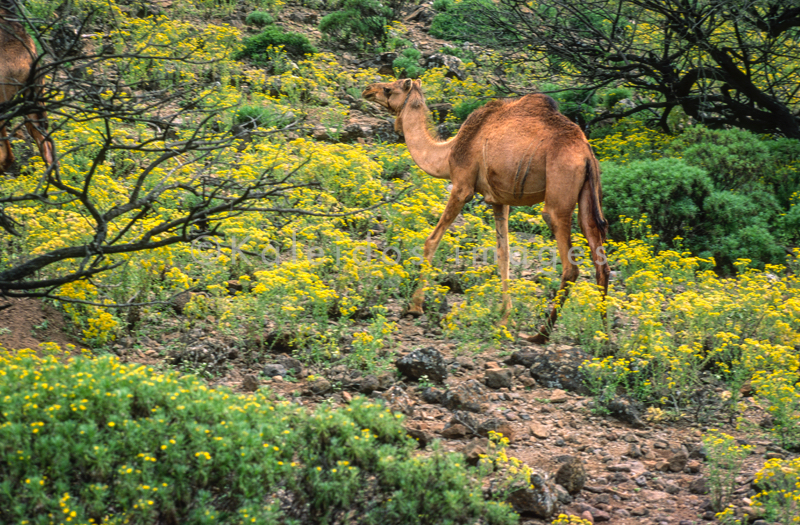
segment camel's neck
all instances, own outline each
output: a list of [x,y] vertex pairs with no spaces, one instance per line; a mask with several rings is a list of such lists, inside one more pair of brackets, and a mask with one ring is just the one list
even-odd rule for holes
[[437,141],[429,134],[427,122],[428,108],[422,103],[412,108],[411,104],[401,112],[400,123],[407,147],[414,161],[423,171],[436,178],[450,179],[450,173],[448,160],[452,145],[452,141],[442,142]]

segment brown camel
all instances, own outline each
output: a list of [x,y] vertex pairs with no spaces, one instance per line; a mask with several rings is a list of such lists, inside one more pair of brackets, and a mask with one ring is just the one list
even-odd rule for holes
[[[0,105],[11,101],[26,86],[31,86],[31,80],[35,78],[36,92],[29,87],[21,94],[32,99],[42,92],[44,78],[35,76],[36,49],[32,39],[10,11],[0,8]],[[30,134],[37,143],[43,159],[48,165],[54,162],[52,141],[45,136],[47,128],[46,112],[40,111],[26,117],[25,124]],[[0,119],[0,174],[8,169],[14,160],[13,154],[6,130],[6,121]]]
[[[539,93],[512,100],[495,100],[472,113],[466,120],[455,137],[441,143],[430,136],[428,125],[429,112],[418,80],[402,79],[390,83],[374,83],[363,91],[364,98],[378,103],[396,116],[395,130],[404,137],[412,158],[423,171],[436,178],[449,179],[452,184],[449,200],[437,225],[425,242],[424,259],[430,264],[444,233],[475,193],[480,193],[493,208],[497,241],[497,261],[502,282],[504,323],[511,305],[508,289],[509,264],[508,221],[510,206],[528,206],[545,201],[543,217],[556,237],[559,255],[563,268],[559,303],[553,306],[548,318],[537,334],[527,338],[534,342],[546,342],[571,283],[576,280],[579,272],[571,248],[571,227],[573,210],[578,202],[580,227],[588,241],[596,271],[597,284],[607,293],[609,271],[603,246],[607,227],[602,211],[599,166],[580,128],[560,113],[553,99]],[[422,315],[424,277],[412,299],[409,314]]]

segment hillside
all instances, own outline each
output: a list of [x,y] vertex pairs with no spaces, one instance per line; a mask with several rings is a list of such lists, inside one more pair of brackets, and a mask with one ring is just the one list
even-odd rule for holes
[[[487,45],[441,39],[453,7],[364,1],[290,4],[267,0],[83,1],[62,5],[44,0],[25,7],[44,59],[50,131],[59,159],[58,170],[47,167],[19,125],[10,135],[17,162],[0,178],[3,296],[0,300],[0,523],[365,523],[696,524],[701,522],[783,524],[800,521],[800,252],[798,245],[800,147],[795,139],[704,127],[685,113],[668,134],[640,114],[587,127],[602,173],[611,280],[606,298],[595,284],[593,264],[585,256],[547,344],[529,343],[559,296],[556,240],[541,214],[543,205],[513,207],[509,219],[512,308],[503,313],[492,208],[476,195],[444,235],[432,265],[422,264],[421,248],[444,210],[452,186],[418,169],[385,108],[360,96],[367,85],[409,76],[420,79],[434,134],[453,136],[469,114],[491,99],[506,96],[502,81],[524,85],[527,71]],[[637,99],[628,86],[602,90],[576,121]],[[554,73],[552,94],[570,117],[570,80]],[[426,278],[424,316],[410,315],[407,309],[420,280]],[[573,220],[572,243],[585,254],[589,244]]]

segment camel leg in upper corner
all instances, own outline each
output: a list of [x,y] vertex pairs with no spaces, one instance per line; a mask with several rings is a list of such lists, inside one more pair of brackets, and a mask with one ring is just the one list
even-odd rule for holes
[[496,232],[497,258],[498,269],[501,278],[502,294],[501,325],[506,325],[511,309],[511,300],[508,292],[509,266],[509,249],[508,222],[510,205],[492,204],[494,216]]
[[[433,258],[437,248],[445,232],[457,217],[461,211],[465,203],[472,198],[474,191],[471,187],[458,187],[454,185],[451,191],[450,196],[444,211],[434,229],[425,241],[423,259],[428,265],[432,264]],[[413,295],[411,304],[407,313],[416,316],[423,315],[424,289],[426,285],[426,281],[423,269],[419,284]]]
[[39,148],[42,158],[47,165],[53,164],[54,160],[53,148],[51,140],[43,134],[41,130],[47,130],[47,125],[46,114],[42,111],[41,113],[30,115],[25,119],[25,124],[28,131],[31,136],[36,142]]
[[10,141],[7,134],[5,121],[0,121],[0,174],[10,167],[14,160],[13,152],[10,145]]
[[596,282],[603,292],[604,297],[607,294],[610,272],[604,247],[603,246],[603,236],[594,218],[592,210],[592,197],[590,192],[586,186],[581,193],[579,199],[579,223],[582,231],[588,242],[596,272]]
[[540,327],[538,334],[528,338],[530,342],[541,344],[547,342],[550,334],[558,316],[558,311],[566,299],[570,287],[577,279],[579,272],[578,268],[570,251],[572,246],[571,239],[572,208],[567,211],[548,213],[550,217],[549,223],[555,235],[560,258],[562,265],[562,273],[561,284],[556,299],[552,305],[552,309],[544,325]]

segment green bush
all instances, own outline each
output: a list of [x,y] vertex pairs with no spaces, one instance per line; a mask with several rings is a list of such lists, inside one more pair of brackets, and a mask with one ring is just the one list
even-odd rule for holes
[[453,106],[451,111],[458,120],[462,122],[472,113],[477,109],[489,102],[489,99],[466,98]]
[[754,134],[740,129],[712,130],[702,126],[697,126],[688,129],[670,144],[665,153],[669,155],[682,157],[688,164],[702,168],[711,176],[716,188],[721,190],[738,189],[761,178],[768,172],[775,168],[775,161],[770,154],[770,148]]
[[418,78],[426,70],[418,64],[421,57],[420,51],[412,47],[404,49],[398,57],[393,62],[393,67],[398,77]]
[[274,24],[274,19],[272,15],[266,12],[260,11],[253,11],[246,17],[245,21],[248,25],[252,25],[258,27],[262,27]]
[[48,523],[55,516],[64,516],[74,523],[100,522],[112,516],[112,523],[301,523],[404,523],[514,523],[517,518],[507,505],[485,501],[475,471],[464,468],[462,456],[435,451],[423,458],[414,452],[416,443],[405,435],[401,420],[381,405],[362,398],[339,410],[326,405],[312,412],[292,402],[276,400],[263,392],[243,396],[210,389],[198,380],[170,373],[162,375],[143,365],[122,363],[114,357],[71,358],[59,353],[41,359],[30,350],[14,354],[0,350],[0,399],[4,400],[0,420],[0,523]]
[[[605,214],[611,219],[611,235],[616,238],[626,237],[626,223],[614,220],[621,215],[637,219],[645,214],[654,233],[660,237],[657,247],[661,249],[671,248],[676,237],[683,238],[682,245],[701,257],[714,257],[719,270],[730,272],[737,258],[749,258],[764,263],[782,263],[785,256],[777,226],[780,208],[776,199],[765,187],[751,184],[745,192],[718,189],[711,177],[703,168],[690,165],[685,159],[665,158],[653,161],[636,161],[625,164],[604,163],[602,169]],[[787,225],[796,223],[793,215],[786,218]]]
[[313,54],[317,52],[316,48],[311,44],[307,37],[301,34],[293,32],[285,32],[277,26],[269,26],[261,33],[252,37],[245,39],[243,43],[244,47],[237,57],[237,59],[246,58],[251,58],[256,64],[267,65],[270,61],[270,56],[268,52],[268,48],[283,47],[288,54],[294,57],[301,57],[308,54]]
[[252,128],[260,127],[263,128],[268,128],[288,125],[292,120],[294,116],[273,106],[256,106],[246,105],[239,108],[234,117],[234,123],[237,125]]
[[377,0],[344,0],[342,8],[323,17],[319,25],[319,30],[331,39],[357,44],[362,49],[379,46],[385,44],[388,36],[386,26],[390,22],[393,12],[391,8],[386,6]]
[[687,165],[682,159],[665,158],[653,161],[636,161],[625,164],[603,163],[602,168],[603,205],[605,214],[610,220],[611,235],[617,238],[625,237],[624,224],[616,220],[621,214],[632,219],[646,214],[649,223],[665,243],[671,243],[676,236],[687,237],[702,219],[702,211],[705,200],[714,190],[712,182],[705,170]]

